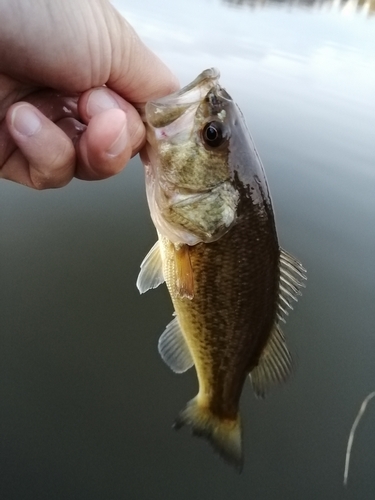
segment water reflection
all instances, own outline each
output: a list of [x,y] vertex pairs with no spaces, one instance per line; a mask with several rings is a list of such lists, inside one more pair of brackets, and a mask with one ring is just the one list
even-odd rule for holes
[[223,0],[224,4],[229,4],[237,7],[245,7],[245,6],[253,8],[266,7],[273,5],[282,5],[290,7],[296,6],[320,9],[338,10],[346,14],[357,11],[369,15],[375,15],[375,0]]
[[375,388],[375,308],[374,222],[375,204],[375,25],[354,2],[240,3],[217,0],[171,0],[113,1],[143,39],[177,74],[184,85],[206,67],[219,66],[223,83],[243,111],[265,166],[273,198],[281,244],[303,261],[309,272],[308,288],[284,329],[298,362],[294,378],[264,401],[256,401],[244,390],[243,409],[247,466],[240,479],[216,459],[205,443],[193,441],[187,433],[177,436],[169,429],[177,411],[197,392],[194,373],[176,378],[157,356],[157,338],[171,318],[171,303],[164,288],[139,297],[135,285],[140,262],[156,239],[146,205],[143,170],[137,158],[119,177],[98,183],[75,182],[63,189],[40,193],[9,183],[1,183],[0,212],[1,333],[0,338],[0,500],[102,499],[154,500],[207,498],[242,500],[310,500],[323,499],[367,500],[375,498],[374,464],[375,460],[374,407],[370,407],[357,433],[347,491],[341,488],[347,437],[362,399]]

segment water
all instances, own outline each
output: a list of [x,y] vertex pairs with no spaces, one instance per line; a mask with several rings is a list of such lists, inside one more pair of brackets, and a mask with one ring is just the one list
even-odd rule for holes
[[145,41],[170,65],[185,85],[206,67],[219,66],[223,84],[241,106],[264,162],[272,194],[282,246],[302,260],[309,273],[308,288],[284,329],[297,361],[297,370],[288,385],[275,389],[265,401],[256,401],[249,389],[244,391],[241,411],[244,418],[246,465],[240,477],[215,456],[205,442],[191,438],[188,432],[175,433],[170,427],[176,414],[196,392],[195,374],[173,375],[157,356],[157,338],[171,318],[172,307],[164,287],[140,297],[135,287],[139,264],[156,238],[146,207],[142,166],[137,159],[117,178],[92,184],[76,181],[62,190],[39,192],[5,182],[1,183],[1,215],[0,456],[0,499],[197,499],[372,499],[375,494],[375,408],[371,402],[359,427],[354,444],[348,488],[342,486],[345,452],[349,430],[363,398],[375,388],[375,236],[374,225],[375,201],[375,19],[371,14],[374,4],[221,2],[213,0],[147,2],[138,5],[117,1],[116,5],[134,25]]

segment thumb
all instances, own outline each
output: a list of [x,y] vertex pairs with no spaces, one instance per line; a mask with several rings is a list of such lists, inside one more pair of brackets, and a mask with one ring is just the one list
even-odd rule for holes
[[139,103],[144,103],[149,100],[157,97],[161,97],[177,90],[179,86],[178,80],[162,61],[143,43],[130,24],[113,8],[113,18],[111,22],[117,28],[110,28],[109,31],[111,38],[113,59],[109,78],[106,85],[127,100],[135,104]]

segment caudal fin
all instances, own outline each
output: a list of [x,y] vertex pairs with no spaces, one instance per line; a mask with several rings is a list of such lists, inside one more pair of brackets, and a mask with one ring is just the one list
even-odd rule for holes
[[242,437],[242,432],[240,418],[238,415],[236,419],[222,419],[215,415],[207,408],[200,405],[196,397],[187,404],[184,410],[180,412],[174,424],[176,431],[186,424],[191,427],[193,435],[206,438],[210,443],[215,451],[226,461],[234,466],[241,473],[243,466]]

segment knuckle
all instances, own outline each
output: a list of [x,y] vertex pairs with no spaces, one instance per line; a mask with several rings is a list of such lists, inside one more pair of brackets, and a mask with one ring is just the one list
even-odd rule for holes
[[73,178],[75,163],[75,151],[72,143],[67,139],[60,144],[60,147],[53,149],[44,161],[43,164],[30,165],[30,175],[34,188],[38,190],[61,187],[65,186]]

